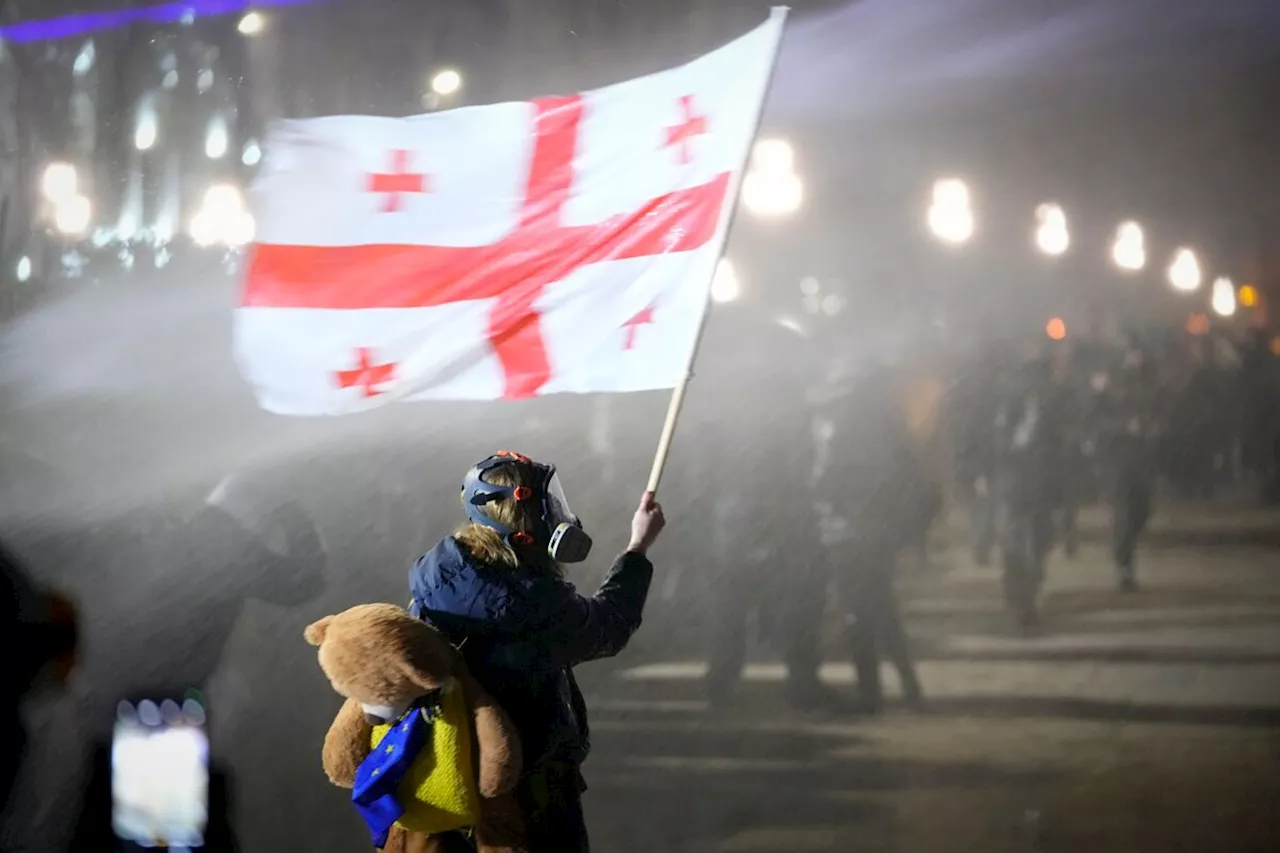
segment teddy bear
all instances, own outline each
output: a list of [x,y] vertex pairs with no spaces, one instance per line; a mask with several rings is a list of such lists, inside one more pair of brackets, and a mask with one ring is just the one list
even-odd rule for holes
[[521,774],[521,752],[516,731],[504,711],[468,673],[461,657],[434,628],[393,604],[365,604],[319,620],[305,628],[305,640],[317,647],[320,666],[336,691],[346,699],[325,737],[321,760],[327,776],[336,785],[353,791],[352,800],[369,826],[374,845],[385,853],[445,853],[445,844],[438,834],[456,829],[471,829],[479,853],[519,853],[523,851],[521,814],[514,791]]

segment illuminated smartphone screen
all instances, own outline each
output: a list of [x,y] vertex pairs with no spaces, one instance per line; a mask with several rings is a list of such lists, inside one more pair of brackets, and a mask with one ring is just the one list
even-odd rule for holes
[[190,698],[180,705],[172,699],[159,702],[144,700],[135,705],[123,701],[118,709],[111,751],[112,799],[112,820],[114,832],[121,841],[144,848],[190,849],[202,847],[208,819],[208,744],[203,707]]

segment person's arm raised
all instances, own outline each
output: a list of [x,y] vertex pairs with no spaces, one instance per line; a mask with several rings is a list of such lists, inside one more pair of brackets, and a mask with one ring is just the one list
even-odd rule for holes
[[538,632],[537,640],[508,651],[511,656],[520,660],[501,661],[503,665],[526,670],[532,668],[553,670],[615,655],[623,649],[640,626],[653,572],[647,553],[665,526],[665,517],[653,494],[646,491],[632,521],[632,536],[627,550],[616,559],[607,577],[594,595],[589,597],[578,595],[568,584],[558,583],[548,598],[536,625],[529,626]]

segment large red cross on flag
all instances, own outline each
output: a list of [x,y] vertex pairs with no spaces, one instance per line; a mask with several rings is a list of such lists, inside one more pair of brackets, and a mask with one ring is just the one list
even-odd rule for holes
[[[693,350],[741,169],[750,146],[783,23],[779,14],[747,35],[680,68],[577,95],[459,110],[403,119],[345,116],[283,122],[268,137],[266,160],[254,192],[257,235],[234,328],[238,364],[265,409],[287,414],[340,414],[403,399],[497,399],[563,392],[633,391],[672,387],[681,379]],[[366,374],[377,365],[376,381],[353,380],[353,364]]]

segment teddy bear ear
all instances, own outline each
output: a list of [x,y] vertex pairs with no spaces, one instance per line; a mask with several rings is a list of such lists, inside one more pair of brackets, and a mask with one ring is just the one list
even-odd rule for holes
[[314,646],[320,646],[323,642],[327,633],[328,628],[334,617],[330,615],[319,620],[306,627],[304,631],[304,636],[307,642]]

